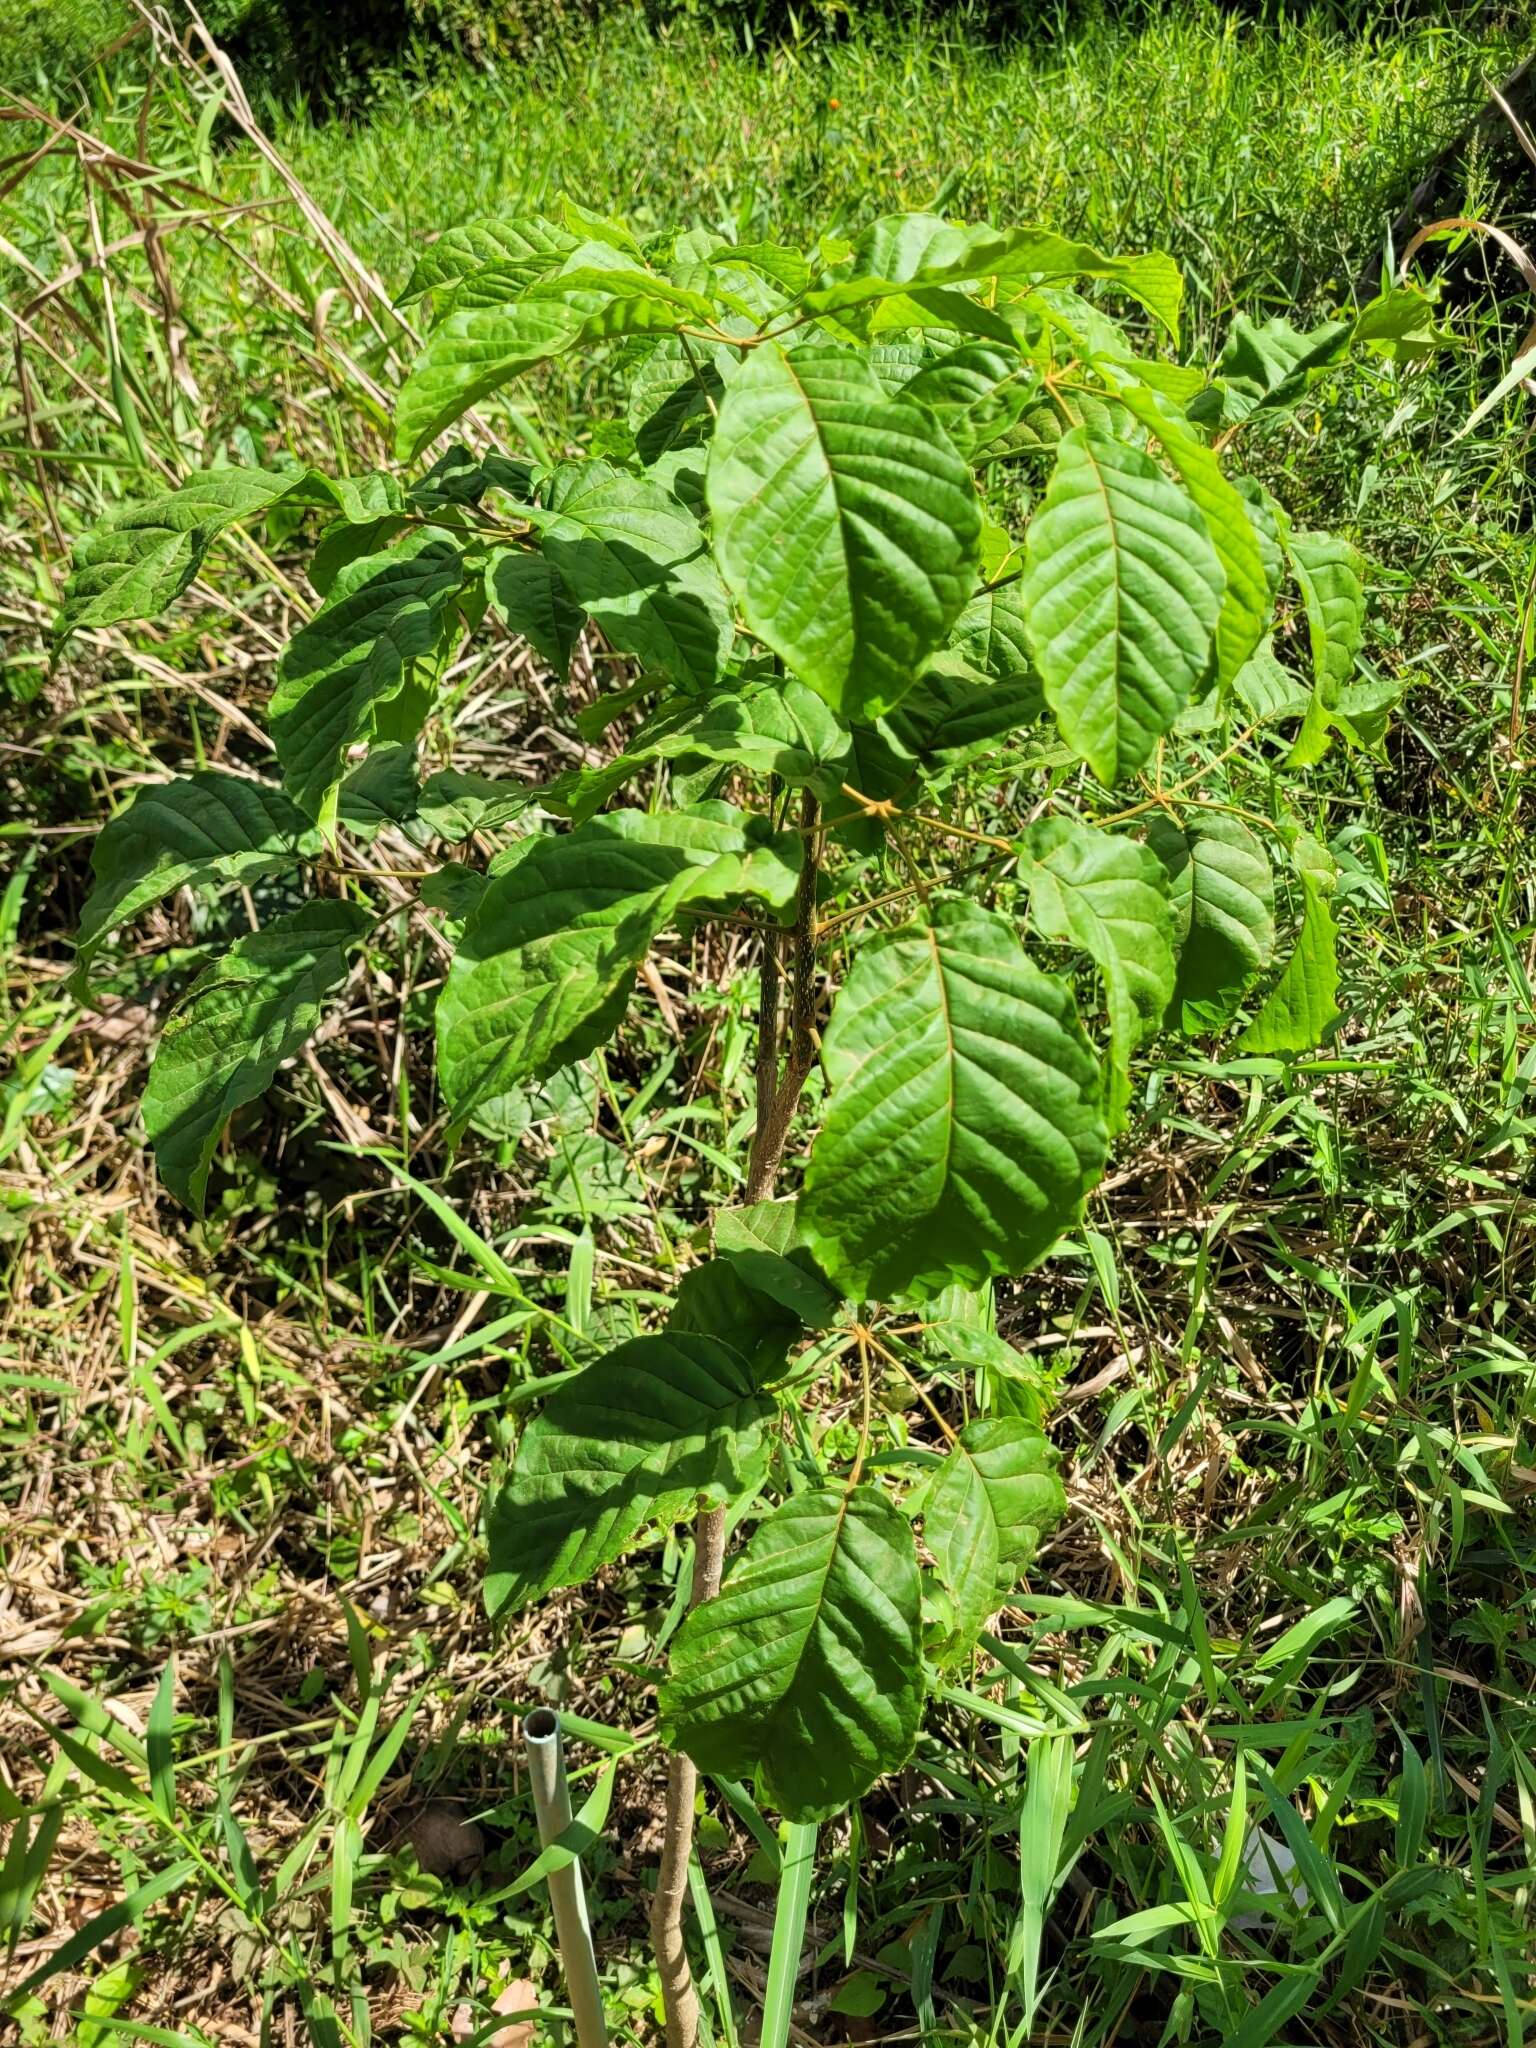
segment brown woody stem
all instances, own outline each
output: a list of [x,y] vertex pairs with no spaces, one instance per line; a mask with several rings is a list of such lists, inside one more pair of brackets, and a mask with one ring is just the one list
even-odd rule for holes
[[[746,1190],[748,1203],[768,1197],[783,1155],[796,1104],[815,1059],[815,942],[819,845],[817,800],[806,790],[801,814],[805,843],[792,944],[788,1055],[780,1077],[778,1051],[781,974],[777,933],[769,926],[763,934],[756,1085],[757,1124],[750,1156]],[[700,2008],[687,1956],[683,1919],[693,1841],[698,1774],[692,1759],[675,1752],[669,1762],[663,1845],[650,1928],[664,2002],[667,2048],[696,2048],[700,2037]],[[709,1507],[697,1515],[691,1608],[719,1591],[724,1559],[725,1509]]]

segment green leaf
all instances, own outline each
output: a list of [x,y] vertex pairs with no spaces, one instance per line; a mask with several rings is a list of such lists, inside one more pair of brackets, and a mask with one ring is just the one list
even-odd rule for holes
[[1305,867],[1300,873],[1305,911],[1295,945],[1278,982],[1254,1018],[1235,1043],[1239,1053],[1269,1054],[1311,1051],[1326,1040],[1342,1014],[1337,1003],[1338,972],[1336,953],[1337,932],[1322,878]]
[[201,887],[216,881],[248,880],[292,867],[301,856],[317,853],[321,841],[310,820],[281,792],[266,785],[219,772],[205,771],[161,785],[142,787],[99,833],[92,850],[93,887],[83,910],[77,942],[76,987],[80,987],[106,935],[144,908],[183,886]]
[[790,1821],[827,1818],[907,1759],[915,1739],[923,1701],[919,1578],[911,1526],[883,1494],[867,1484],[852,1491],[826,1485],[794,1495],[758,1526],[718,1596],[690,1612],[674,1641],[669,1675],[658,1696],[663,1740],[686,1751],[706,1772],[736,1779],[759,1771],[768,1796]]
[[409,744],[387,743],[375,746],[346,777],[339,791],[337,817],[340,825],[366,845],[390,824],[406,824],[414,817],[420,796],[415,749]]
[[1002,680],[983,679],[965,663],[956,672],[945,665],[953,658],[942,652],[912,691],[881,722],[882,729],[912,756],[939,760],[954,768],[973,758],[996,753],[996,742],[1020,727],[1038,721],[1046,709],[1038,678],[1029,670]]
[[999,680],[1035,675],[1027,631],[1027,615],[1022,581],[1016,577],[996,588],[978,591],[957,617],[947,645],[977,670]]
[[1275,939],[1273,877],[1263,844],[1243,822],[1220,811],[1190,813],[1181,827],[1165,817],[1155,817],[1148,828],[1148,843],[1168,873],[1173,935],[1179,964],[1168,1019],[1190,1036],[1221,1029],[1231,1019],[1247,986],[1272,958]]
[[235,1110],[265,1094],[282,1062],[298,1051],[318,1025],[324,1000],[345,979],[348,952],[364,939],[373,922],[373,912],[357,904],[328,900],[311,902],[235,942],[226,955],[198,977],[166,1027],[153,1059],[141,1107],[163,1182],[195,1213],[202,1214],[209,1168],[223,1128]]
[[766,1456],[765,1425],[774,1412],[773,1400],[761,1393],[744,1357],[717,1338],[670,1329],[666,1334],[632,1339],[557,1388],[523,1432],[510,1477],[489,1501],[486,1600],[493,1618],[525,1606],[556,1587],[579,1584],[630,1548],[646,1524],[666,1526],[689,1515],[700,1498],[722,1503],[758,1483]]
[[537,214],[470,222],[447,230],[426,248],[417,261],[398,303],[407,306],[430,292],[453,288],[462,280],[488,268],[505,277],[510,291],[528,286],[558,268],[579,238]]
[[770,1382],[782,1372],[790,1345],[801,1336],[805,1327],[796,1314],[751,1285],[732,1256],[717,1256],[690,1269],[682,1278],[666,1325],[669,1332],[695,1333],[720,1340],[738,1354],[749,1367],[755,1384]]
[[786,352],[771,342],[756,349],[726,390],[711,448],[706,484],[717,560],[751,630],[846,719],[872,716],[898,702],[961,610],[972,585],[981,520],[968,468],[932,415],[902,397],[888,398],[858,351],[816,343]]
[[581,309],[561,301],[526,299],[517,304],[468,305],[450,313],[434,330],[411,368],[397,400],[395,446],[397,460],[410,460],[478,401],[520,373],[569,349],[578,338],[582,324]]
[[1106,280],[1147,307],[1177,341],[1183,277],[1171,258],[1159,252],[1114,257],[1044,229],[1026,226],[1000,231],[988,225],[954,226],[934,215],[909,214],[886,217],[872,224],[857,239],[849,279],[809,295],[804,303],[814,311],[837,312],[909,287],[983,281],[992,278],[1025,280],[1087,276]]
[[340,571],[324,604],[283,649],[270,708],[271,729],[288,790],[305,810],[324,823],[332,812],[351,748],[375,737],[412,737],[426,716],[424,701],[400,707],[407,714],[386,729],[386,706],[402,697],[418,672],[440,658],[454,623],[465,571],[459,544],[442,530],[425,527],[382,554],[358,558]]
[[973,1645],[990,1615],[1011,1591],[1036,1550],[1041,1534],[1059,1521],[1066,1508],[1065,1490],[1056,1472],[1056,1454],[1038,1429],[1016,1417],[992,1417],[970,1421],[949,1449],[926,1497],[923,1532],[942,1584],[950,1594],[957,1627],[951,1654],[962,1654]]
[[564,583],[543,553],[527,548],[500,548],[492,550],[485,571],[486,594],[492,612],[512,631],[526,640],[563,682],[568,680],[571,655],[582,626],[582,613],[569,597]]
[[1084,757],[1106,787],[1143,764],[1206,677],[1226,579],[1198,509],[1145,452],[1079,427],[1063,437],[1049,487],[1027,535],[1024,586],[1028,633],[1047,698],[1065,740]]
[[1305,714],[1313,695],[1295,675],[1281,664],[1275,652],[1272,638],[1266,638],[1233,680],[1233,694],[1249,720],[1257,726],[1280,722]]
[[1314,682],[1313,698],[1287,762],[1295,767],[1315,765],[1326,753],[1343,692],[1353,676],[1355,661],[1363,640],[1365,616],[1364,559],[1346,540],[1322,532],[1292,532],[1286,536],[1285,548],[1302,595],[1308,623]]
[[574,262],[533,289],[529,296],[536,302],[557,297],[581,307],[585,315],[581,337],[584,341],[613,337],[627,332],[675,329],[681,321],[712,322],[718,315],[712,299],[650,271],[626,267],[602,267]]
[[1128,409],[1154,435],[1202,515],[1225,578],[1215,632],[1216,664],[1211,687],[1221,691],[1235,678],[1261,641],[1269,615],[1270,597],[1260,540],[1242,495],[1223,473],[1216,453],[1169,403],[1137,384],[1121,384],[1119,396]]
[[941,422],[959,450],[971,460],[1009,429],[1038,390],[1038,374],[1032,365],[1022,362],[1015,350],[983,342],[968,342],[921,369],[904,387],[906,397],[927,406]]
[[612,1033],[625,1009],[636,971],[656,934],[686,900],[749,891],[780,907],[794,894],[801,850],[796,834],[772,836],[765,823],[717,803],[678,813],[613,812],[590,820],[567,834],[534,840],[512,867],[493,877],[466,927],[437,1006],[438,1063],[445,1094],[460,1124],[480,1105],[587,1053]]
[[505,780],[448,769],[434,772],[422,786],[416,809],[416,822],[434,836],[450,843],[459,843],[478,832],[493,832],[520,816],[536,801],[538,790]]
[[1342,355],[1351,335],[1349,323],[1330,321],[1303,334],[1278,315],[1259,325],[1240,312],[1234,319],[1216,368],[1225,390],[1220,397],[1221,418],[1229,424],[1248,418],[1260,410],[1282,410],[1295,403],[1320,371],[1333,365]]
[[59,646],[75,631],[156,615],[193,581],[214,538],[233,522],[256,515],[292,492],[303,479],[303,473],[231,468],[198,473],[171,493],[115,509],[74,543],[71,573],[56,628]]
[[1176,974],[1167,874],[1154,852],[1133,839],[1056,817],[1033,827],[1027,842],[1033,863],[1025,872],[1034,927],[1048,937],[1084,948],[1103,977],[1110,1027],[1109,1124],[1119,1126],[1128,1097],[1128,1063],[1142,1035],[1159,1027],[1172,997]]
[[723,1290],[715,1279],[702,1286],[696,1298],[700,1306],[688,1310],[693,1325],[736,1343],[728,1328],[704,1320],[705,1304],[714,1299],[721,1308],[741,1315],[748,1307],[743,1296],[757,1297],[758,1306],[751,1313],[766,1314],[765,1304],[790,1314],[800,1329],[821,1329],[832,1320],[841,1301],[803,1242],[794,1203],[762,1202],[738,1209],[716,1210],[714,1217],[715,1258],[686,1275],[678,1294],[680,1305],[694,1276],[729,1275]]
[[808,1241],[829,1276],[854,1298],[933,1294],[954,1280],[974,1285],[995,1274],[1020,1272],[1040,1258],[1079,1215],[1083,1197],[1102,1169],[1107,1147],[1097,1063],[1081,1031],[1069,985],[1032,965],[1007,920],[968,901],[943,897],[932,906],[932,922],[881,934],[862,947],[838,996],[822,1048],[832,1092],[826,1119],[812,1152],[799,1212]]
[[648,764],[661,758],[681,763],[714,762],[735,765],[761,776],[776,775],[794,785],[809,785],[825,795],[835,795],[847,773],[849,735],[819,696],[791,676],[749,683],[702,699],[667,704],[635,734],[622,755],[598,768],[571,771],[546,788],[540,799],[547,808],[580,820],[588,816]]
[[693,515],[657,481],[624,471],[603,460],[561,466],[555,475],[549,508],[530,513],[543,532],[544,552],[576,602],[585,609],[615,645],[669,675],[680,688],[699,692],[718,679],[734,637],[729,602],[705,548],[703,533]]

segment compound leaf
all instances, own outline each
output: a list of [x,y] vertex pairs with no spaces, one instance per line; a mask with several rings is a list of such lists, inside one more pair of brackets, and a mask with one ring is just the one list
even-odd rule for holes
[[492,1617],[523,1607],[557,1587],[579,1584],[627,1550],[647,1524],[667,1525],[689,1515],[699,1497],[722,1503],[758,1482],[766,1455],[765,1425],[774,1412],[772,1399],[761,1393],[744,1356],[719,1338],[669,1327],[667,1333],[630,1340],[559,1387],[523,1431],[510,1476],[492,1497],[486,1517],[490,1552],[485,1596]]
[[883,1494],[867,1484],[851,1491],[829,1485],[794,1495],[759,1525],[717,1597],[692,1610],[677,1634],[659,1704],[664,1740],[685,1750],[706,1771],[738,1779],[759,1771],[769,1797],[791,1822],[827,1818],[907,1759],[915,1739],[923,1700],[919,1577],[911,1525]]
[[144,1121],[163,1181],[194,1213],[202,1214],[209,1168],[222,1130],[234,1111],[267,1091],[281,1063],[301,1048],[318,1024],[324,1000],[346,976],[348,951],[360,943],[374,921],[372,912],[358,904],[329,900],[312,902],[237,940],[226,955],[198,977],[167,1025],[153,1059],[143,1101]]
[[1144,452],[1083,427],[1064,435],[1046,497],[1027,534],[1024,586],[1028,633],[1048,701],[1064,737],[1108,787],[1141,765],[1207,677],[1225,575],[1197,506]]
[[107,934],[144,908],[183,886],[200,886],[217,881],[248,880],[292,866],[300,856],[317,852],[321,841],[311,822],[280,790],[224,773],[205,771],[161,785],[143,787],[103,828],[92,849],[93,888],[83,910],[77,941],[76,975],[83,978]]
[[853,1298],[933,1294],[954,1280],[975,1286],[994,1274],[1020,1272],[1041,1257],[1080,1213],[1082,1198],[1102,1168],[1107,1148],[1098,1065],[1078,1023],[1070,987],[1028,961],[1010,922],[972,903],[949,897],[934,902],[931,922],[881,934],[863,946],[838,996],[822,1049],[832,1092],[824,1125],[814,1145],[799,1210],[809,1244],[831,1278]]
[[931,413],[900,396],[888,398],[859,351],[813,342],[787,352],[771,342],[756,349],[724,393],[705,480],[717,560],[752,632],[846,719],[872,717],[899,701],[964,604],[973,583],[980,518],[969,469]]

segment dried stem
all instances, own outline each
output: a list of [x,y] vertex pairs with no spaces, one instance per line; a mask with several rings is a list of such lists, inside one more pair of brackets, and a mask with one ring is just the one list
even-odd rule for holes
[[[756,1084],[757,1122],[749,1164],[746,1198],[751,1203],[768,1197],[783,1155],[796,1104],[815,1059],[815,956],[817,884],[819,867],[818,807],[808,790],[801,801],[805,843],[794,929],[789,1012],[790,1044],[781,1077],[778,1052],[781,975],[777,934],[770,926],[763,933]],[[669,1762],[663,1845],[650,1928],[664,2002],[667,2048],[698,2048],[701,2011],[688,1960],[683,1929],[698,1777],[695,1764],[679,1752]],[[696,1517],[691,1608],[719,1591],[724,1559],[725,1509],[710,1507]]]
[[[691,1759],[677,1750],[669,1759],[664,1839],[651,1918],[651,1935],[664,2002],[667,2048],[696,2048],[700,2035],[700,2011],[683,1935],[683,1916],[692,1850],[698,1770]],[[719,1591],[724,1557],[725,1509],[712,1507],[697,1516],[690,1608],[712,1597]]]

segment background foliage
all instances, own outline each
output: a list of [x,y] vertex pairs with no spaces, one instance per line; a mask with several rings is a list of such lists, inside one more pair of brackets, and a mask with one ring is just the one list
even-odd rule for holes
[[[752,1116],[744,1054],[755,995],[744,949],[663,955],[645,1012],[579,1098],[546,1103],[503,1155],[447,1170],[425,1051],[439,948],[421,926],[405,971],[245,1112],[220,1160],[208,1220],[191,1225],[153,1187],[133,1106],[165,1006],[245,920],[210,927],[178,899],[85,1012],[65,986],[92,834],[136,785],[204,764],[260,762],[250,723],[302,591],[292,542],[240,557],[166,630],[89,638],[52,677],[43,654],[68,539],[108,504],[193,461],[378,461],[393,369],[363,288],[200,86],[161,78],[142,131],[143,70],[132,52],[93,83],[85,133],[196,188],[88,176],[74,145],[37,162],[7,199],[4,304],[23,318],[28,381],[0,402],[0,556],[8,879],[0,1170],[8,1260],[1,1356],[5,1897],[18,1981],[130,1894],[140,1936],[100,1927],[20,2009],[24,2039],[128,2020],[189,2041],[239,2039],[268,2005],[327,2037],[438,2038],[522,1975],[553,1991],[537,1894],[501,1897],[533,1853],[506,1742],[519,1705],[551,1697],[592,1721],[591,1778],[606,1794],[598,1927],[611,1992],[642,2027],[653,1994],[637,1933],[656,1794],[641,1735],[680,1560],[670,1544],[531,1618],[489,1654],[478,1604],[478,1484],[526,1384],[649,1327],[705,1208],[731,1186]],[[988,2039],[1003,1977],[1040,1943],[1039,2035],[1155,2042],[1188,2024],[1187,1970],[1219,1968],[1233,1987],[1301,1984],[1310,2003],[1290,2025],[1274,2005],[1247,2039],[1516,2041],[1529,2025],[1533,1840],[1530,1089],[1536,910],[1524,812],[1530,508],[1522,393],[1456,439],[1529,325],[1515,270],[1494,268],[1459,318],[1466,347],[1409,376],[1363,364],[1263,449],[1264,475],[1298,521],[1344,529],[1371,561],[1375,661],[1411,689],[1386,758],[1329,768],[1351,1070],[1179,1059],[1155,1076],[1090,1228],[1001,1302],[1001,1331],[1053,1379],[1070,1508],[1011,1617],[887,1801],[825,1841],[798,2016],[815,2038]],[[915,202],[1174,250],[1188,273],[1198,348],[1239,308],[1309,318],[1342,299],[1425,160],[1517,53],[1515,17],[1422,10],[1405,23],[1243,19],[1189,6],[991,52],[924,25],[753,54],[688,19],[657,35],[622,15],[520,67],[371,79],[371,118],[323,127],[271,109],[278,151],[391,288],[442,226],[568,190],[672,224],[793,233]],[[584,654],[569,690],[495,645],[458,670],[433,749],[457,769],[540,778],[586,751],[607,669]],[[1154,1927],[1139,1958],[1093,1928],[1212,1880],[1235,1811],[1286,1843],[1313,1902],[1204,1949]],[[761,1992],[779,1842],[749,1802],[713,1788],[703,1840],[720,1926],[704,1956],[746,2012]],[[1305,1978],[1331,1909],[1380,1899],[1386,1941],[1357,1981]],[[558,446],[591,391],[553,375],[509,432]],[[1048,1686],[1086,1720],[1070,1813],[1037,1710]],[[244,211],[142,240],[33,305],[102,241],[207,210],[201,192]],[[1472,157],[1461,196],[1524,237],[1528,219]],[[1055,1899],[1052,1829],[1086,1851]],[[725,1112],[701,1108],[700,1066],[725,1084]],[[254,879],[250,915],[286,908]]]

